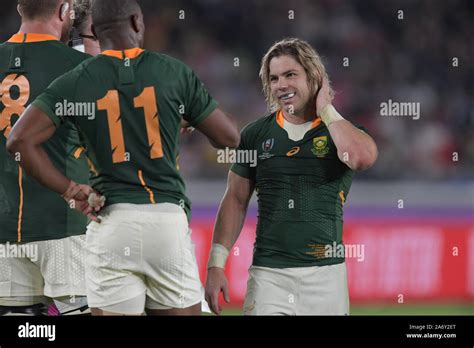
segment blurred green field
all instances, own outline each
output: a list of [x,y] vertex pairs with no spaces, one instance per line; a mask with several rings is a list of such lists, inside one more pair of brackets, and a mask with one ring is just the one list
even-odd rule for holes
[[[474,303],[456,304],[410,304],[388,305],[355,305],[351,306],[351,315],[381,315],[379,316],[388,315],[474,315]],[[242,310],[239,308],[225,308],[222,314],[230,316],[235,315],[242,315]]]

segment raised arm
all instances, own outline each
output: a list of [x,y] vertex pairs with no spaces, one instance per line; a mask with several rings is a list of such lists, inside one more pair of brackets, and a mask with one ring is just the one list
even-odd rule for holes
[[213,244],[210,255],[208,266],[208,272],[206,286],[206,299],[209,304],[212,311],[216,314],[220,314],[222,309],[219,304],[219,294],[222,290],[226,302],[230,302],[227,281],[224,271],[224,267],[229,253],[239,236],[243,226],[249,202],[252,196],[255,186],[252,180],[242,177],[230,171],[228,177],[227,188],[219,208],[213,234]]
[[318,94],[316,103],[317,113],[325,124],[326,124],[337,149],[339,159],[353,170],[360,171],[370,168],[375,162],[378,156],[378,149],[373,139],[367,134],[342,117],[331,104],[332,100],[331,90],[327,79],[324,79],[323,85]]

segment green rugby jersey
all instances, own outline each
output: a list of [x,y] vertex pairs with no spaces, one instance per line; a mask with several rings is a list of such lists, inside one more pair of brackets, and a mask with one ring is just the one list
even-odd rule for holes
[[[135,48],[123,51],[108,51],[82,64],[74,70],[55,81],[33,104],[43,110],[57,126],[69,121],[78,127],[86,143],[86,150],[94,168],[94,173],[90,180],[94,188],[106,197],[106,205],[121,203],[143,204],[170,203],[180,205],[190,217],[190,203],[185,194],[185,185],[178,168],[180,122],[183,118],[195,126],[199,124],[215,110],[217,104],[191,69],[181,62],[166,55]],[[95,115],[84,112],[84,117],[69,117],[67,109],[81,106],[85,109],[95,110]]]
[[[30,33],[26,34],[20,33],[15,35],[7,42],[0,45],[0,243],[11,242],[26,242],[57,239],[85,233],[87,220],[79,213],[72,210],[60,196],[42,186],[24,172],[18,164],[18,158],[12,158],[6,151],[6,141],[13,126],[27,106],[58,77],[75,67],[90,56],[76,51],[59,42],[54,36]],[[88,183],[88,166],[84,155],[77,150],[80,146],[79,134],[72,125],[63,125],[44,146],[55,166],[64,173],[77,182]]]
[[258,213],[257,234],[254,250],[253,265],[276,268],[285,268],[330,265],[344,262],[344,255],[326,255],[325,245],[342,244],[343,224],[343,206],[350,189],[354,172],[338,159],[336,148],[325,124],[318,118],[313,122],[311,128],[300,141],[292,141],[283,127],[285,121],[281,111],[258,120],[245,127],[241,134],[241,143],[238,150],[257,151],[257,166],[247,163],[236,163],[230,168],[235,174],[254,180],[258,201]]

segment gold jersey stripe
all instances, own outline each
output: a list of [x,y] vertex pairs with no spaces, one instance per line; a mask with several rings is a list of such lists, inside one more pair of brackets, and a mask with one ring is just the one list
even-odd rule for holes
[[147,187],[146,183],[143,178],[143,174],[142,170],[139,170],[138,172],[138,176],[141,183],[141,184],[145,190],[149,193],[150,197],[150,202],[154,204],[156,204],[154,197],[154,194],[152,190],[148,187]]

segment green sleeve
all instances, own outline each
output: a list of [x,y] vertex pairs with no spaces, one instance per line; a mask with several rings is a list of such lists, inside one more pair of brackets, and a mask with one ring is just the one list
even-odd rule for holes
[[75,92],[77,84],[78,74],[72,71],[65,74],[53,81],[45,91],[33,101],[32,105],[40,109],[52,120],[56,127],[65,122],[67,111],[65,107],[66,103],[75,101]]
[[[240,176],[248,179],[255,180],[256,174],[256,166],[252,167],[250,163],[235,163],[231,166],[230,170],[236,174]],[[254,146],[252,141],[253,137],[250,133],[248,126],[241,131],[241,141],[237,150],[257,151],[256,147]],[[258,158],[257,161],[258,164]]]
[[217,107],[217,103],[210,95],[204,86],[204,85],[190,68],[186,66],[184,74],[185,78],[185,86],[184,90],[186,94],[184,97],[186,102],[184,119],[190,123],[194,127],[202,123]]

